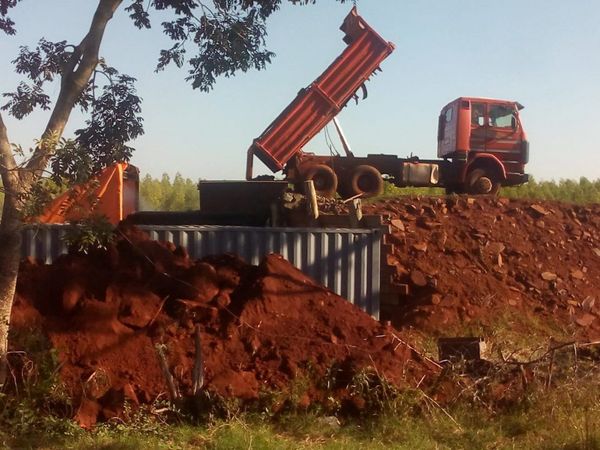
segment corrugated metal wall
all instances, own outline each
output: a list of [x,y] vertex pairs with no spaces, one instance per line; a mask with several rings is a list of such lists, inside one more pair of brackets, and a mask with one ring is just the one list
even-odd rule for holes
[[35,225],[35,226],[26,226],[22,233],[22,237],[21,254],[22,258],[31,257],[42,260],[44,263],[49,264],[58,256],[67,252],[67,248],[62,239],[68,226],[62,225]]
[[[270,253],[278,253],[315,280],[347,299],[376,318],[379,316],[380,268],[380,252],[382,235],[380,230],[356,229],[267,228],[221,226],[150,226],[138,226],[149,233],[152,239],[171,242],[186,248],[191,257],[196,259],[215,254],[234,253],[239,255],[251,264],[258,264],[263,257]],[[22,257],[31,256],[49,263],[57,256],[67,251],[61,238],[65,231],[65,225],[45,225],[25,229],[23,234]]]

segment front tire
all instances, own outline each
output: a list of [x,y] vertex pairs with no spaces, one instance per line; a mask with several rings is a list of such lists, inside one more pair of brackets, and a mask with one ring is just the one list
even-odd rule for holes
[[474,169],[469,174],[467,178],[466,189],[467,193],[474,195],[497,195],[501,186],[500,181],[495,177],[487,172],[483,169]]

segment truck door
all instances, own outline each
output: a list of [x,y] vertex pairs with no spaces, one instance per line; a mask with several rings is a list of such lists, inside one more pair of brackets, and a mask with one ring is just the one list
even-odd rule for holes
[[486,104],[474,102],[471,105],[471,122],[470,145],[470,151],[485,151],[486,149],[487,125]]
[[499,159],[515,159],[521,152],[520,126],[517,112],[513,104],[489,104],[488,109],[487,130],[485,146],[485,150],[490,153],[498,153]]
[[457,148],[457,127],[458,115],[456,109],[458,105],[455,101],[445,107],[440,114],[438,122],[438,157],[447,157],[455,152]]

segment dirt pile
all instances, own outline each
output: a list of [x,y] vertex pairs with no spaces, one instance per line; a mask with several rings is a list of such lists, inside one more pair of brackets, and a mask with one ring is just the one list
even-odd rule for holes
[[438,368],[404,343],[408,337],[427,336],[485,335],[518,334],[522,340],[541,338],[589,340],[600,338],[600,205],[586,206],[496,198],[451,196],[446,198],[404,198],[387,200],[364,206],[365,213],[384,215],[391,228],[387,250],[382,315],[404,334],[378,323],[343,299],[312,281],[276,254],[266,257],[259,266],[252,266],[232,255],[216,256],[192,262],[183,249],[149,240],[144,233],[126,228],[110,251],[89,255],[65,255],[49,266],[26,260],[21,268],[12,323],[16,331],[36,328],[42,331],[59,352],[61,377],[74,400],[77,418],[84,426],[121,414],[125,400],[134,404],[151,403],[168,391],[157,355],[157,346],[163,346],[169,370],[183,397],[192,395],[196,332],[200,337],[204,366],[204,389],[220,396],[253,402],[264,392],[294,392],[300,405],[325,402],[323,384],[330,384],[337,401],[360,409],[362,400],[345,389],[353,375],[369,365],[401,388],[434,378]]
[[537,332],[558,338],[597,339],[600,334],[600,205],[580,206],[555,202],[538,202],[500,198],[452,196],[445,198],[406,198],[386,200],[365,206],[365,212],[385,215],[391,227],[387,258],[392,286],[409,290],[407,296],[388,296],[384,314],[399,328],[413,328],[435,336],[452,335],[455,330],[478,332],[500,326],[521,332],[523,336]]
[[182,249],[148,240],[145,234],[125,229],[118,242],[107,252],[90,255],[64,255],[50,266],[28,261],[22,263],[12,323],[16,331],[36,327],[44,332],[59,353],[61,376],[77,408],[76,417],[83,426],[121,414],[125,399],[134,404],[153,402],[167,391],[164,372],[160,368],[156,345],[164,345],[167,364],[183,397],[192,395],[192,375],[195,357],[195,333],[199,330],[204,368],[204,389],[222,396],[254,401],[264,392],[290,390],[296,381],[310,380],[301,395],[301,404],[324,401],[319,383],[328,381],[332,368],[337,367],[338,397],[340,401],[353,400],[344,387],[360,369],[371,366],[397,386],[413,385],[437,371],[436,367],[406,345],[393,328],[383,326],[339,296],[318,285],[276,254],[266,257],[259,266],[251,266],[231,254],[192,261]]

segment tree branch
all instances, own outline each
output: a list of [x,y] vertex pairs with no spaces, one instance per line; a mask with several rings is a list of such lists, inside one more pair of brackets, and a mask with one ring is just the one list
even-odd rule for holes
[[99,50],[107,24],[111,19],[123,0],[100,0],[93,18],[89,31],[76,48],[62,76],[60,92],[48,123],[42,137],[41,143],[36,149],[32,157],[26,167],[37,175],[45,168],[55,148],[57,140],[61,137],[67,122],[77,100],[86,87],[99,61]]

